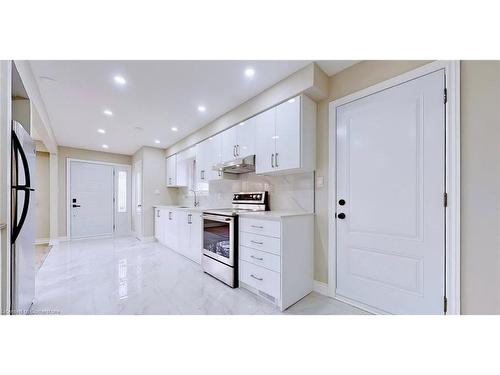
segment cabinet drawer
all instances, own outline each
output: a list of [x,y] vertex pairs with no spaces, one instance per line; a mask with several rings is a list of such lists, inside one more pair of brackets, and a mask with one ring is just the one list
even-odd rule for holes
[[282,254],[281,253],[281,242],[280,238],[271,237],[249,233],[239,231],[239,245],[267,252],[278,255]]
[[256,289],[264,292],[278,299],[280,298],[280,274],[262,267],[250,263],[240,259],[239,264],[239,277],[241,281]]
[[266,268],[273,271],[280,272],[281,268],[280,266],[281,262],[280,256],[268,253],[258,250],[249,248],[244,246],[240,246],[239,251],[239,255],[240,259]]
[[281,225],[280,221],[266,220],[261,220],[245,218],[240,218],[240,230],[245,232],[265,235],[279,238],[281,235]]

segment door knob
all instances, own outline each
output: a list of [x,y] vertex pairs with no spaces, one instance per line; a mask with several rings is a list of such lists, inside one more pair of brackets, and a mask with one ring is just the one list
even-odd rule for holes
[[345,213],[340,213],[336,216],[340,219],[345,219],[346,216]]

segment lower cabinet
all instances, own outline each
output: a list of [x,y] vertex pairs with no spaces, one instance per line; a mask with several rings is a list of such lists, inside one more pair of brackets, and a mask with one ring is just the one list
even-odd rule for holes
[[174,208],[155,208],[155,238],[162,244],[184,256],[200,264],[202,252],[202,227],[201,212],[181,210],[177,210]]
[[264,219],[259,219],[244,217],[239,218],[239,286],[245,288],[275,304],[283,311],[310,293],[313,288],[313,275],[314,217],[311,213],[301,215],[294,215],[274,216]]

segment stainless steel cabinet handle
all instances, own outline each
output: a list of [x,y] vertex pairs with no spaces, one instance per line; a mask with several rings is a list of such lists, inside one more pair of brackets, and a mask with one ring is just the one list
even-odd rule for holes
[[240,145],[236,145],[236,152],[237,156],[240,156]]
[[278,158],[279,153],[276,153],[275,156],[275,165],[277,169],[279,167]]
[[192,224],[192,214],[188,214],[188,224]]
[[251,240],[250,242],[255,244],[262,245],[263,245],[263,242],[262,242]]
[[233,157],[236,157],[236,147],[237,146],[233,145]]
[[160,210],[157,210],[157,216],[159,219],[160,215]]
[[261,281],[264,279],[259,277],[258,277],[252,274],[250,276],[255,279]]
[[274,165],[274,152],[271,156],[271,164],[272,168],[276,167]]
[[172,220],[172,212],[169,212],[169,220]]
[[251,227],[259,229],[263,229],[263,226],[251,225]]
[[251,255],[251,258],[261,261],[263,260],[263,258],[254,256],[255,255]]

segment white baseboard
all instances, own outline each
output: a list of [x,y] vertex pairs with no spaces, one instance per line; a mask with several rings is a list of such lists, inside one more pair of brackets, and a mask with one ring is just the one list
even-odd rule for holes
[[327,296],[329,296],[329,291],[328,284],[326,283],[315,280],[313,282],[313,290],[318,293]]
[[70,240],[69,237],[65,236],[61,236],[63,237],[59,237],[58,240],[60,242],[65,242]]
[[149,237],[142,237],[140,238],[141,242],[143,242],[147,243],[156,241],[156,238],[153,236]]
[[50,239],[48,238],[39,238],[35,239],[35,245],[39,245],[48,244],[50,243]]

